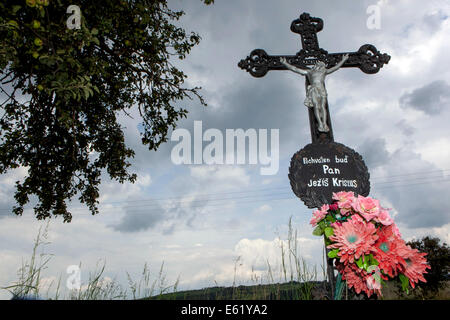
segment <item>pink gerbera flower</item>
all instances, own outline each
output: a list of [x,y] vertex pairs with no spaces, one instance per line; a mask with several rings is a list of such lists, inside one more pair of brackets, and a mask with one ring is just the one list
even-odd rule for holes
[[311,220],[310,219],[310,223],[313,227],[316,226],[327,214],[329,209],[329,205],[325,204],[320,208],[322,209],[318,210],[317,210],[313,212],[313,216]]
[[335,243],[328,246],[331,249],[339,249],[338,255],[341,263],[347,264],[348,262],[352,263],[360,257],[361,255],[368,254],[375,251],[374,244],[377,239],[375,224],[369,223],[365,223],[364,221],[357,219],[350,219],[347,221],[342,223],[342,225],[334,225],[334,234],[328,238]]
[[353,209],[358,212],[368,221],[369,221],[378,216],[380,212],[380,205],[378,200],[373,199],[369,197],[364,197],[358,194],[358,198],[355,198],[352,204]]
[[402,273],[407,277],[408,277],[412,288],[415,288],[415,283],[418,283],[419,281],[426,282],[425,278],[423,276],[424,273],[427,273],[425,269],[431,269],[431,267],[429,266],[425,257],[426,253],[420,253],[417,249],[413,249],[409,246],[405,246],[399,253],[404,260],[406,265]]
[[382,227],[378,232],[378,239],[374,245],[376,249],[376,253],[374,257],[379,263],[378,267],[386,274],[387,274],[391,277],[395,277],[398,273],[399,270],[403,270],[406,265],[404,259],[400,255],[399,251],[404,250],[405,242],[400,238],[396,236],[393,230],[393,225],[391,225],[386,227]]
[[340,211],[342,215],[346,215],[351,212],[352,208],[352,204],[355,198],[354,194],[353,192],[349,192],[341,191],[342,192],[333,193],[332,198],[332,199],[337,200],[337,204]]

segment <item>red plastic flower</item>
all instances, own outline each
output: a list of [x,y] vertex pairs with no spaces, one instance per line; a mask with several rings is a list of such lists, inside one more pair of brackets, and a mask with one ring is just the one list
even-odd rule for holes
[[376,253],[374,257],[379,263],[378,267],[386,274],[387,274],[391,277],[395,277],[398,273],[398,271],[403,269],[406,265],[405,261],[400,255],[400,251],[405,249],[405,242],[394,233],[394,225],[389,226],[380,228],[378,232],[378,239],[374,246],[376,249]]
[[338,210],[338,208],[339,208],[337,203],[332,203],[334,204],[329,205],[329,209],[332,210]]
[[342,276],[342,280],[346,281],[348,288],[354,288],[355,292],[359,294],[364,291],[368,297],[375,293],[379,296],[381,296],[381,289],[371,289],[368,285],[373,280],[372,274],[368,273],[363,269],[359,268],[354,264],[345,265],[341,263],[336,263],[336,269],[340,272]]
[[[334,204],[325,205],[319,210],[315,211],[310,223],[315,226],[331,212],[331,217],[321,224],[324,229],[326,240],[332,242],[326,247],[333,250],[329,256],[336,258],[335,263],[336,267],[349,288],[353,288],[357,294],[363,292],[369,297],[373,294],[381,295],[382,280],[387,281],[399,276],[403,287],[409,282],[413,289],[419,281],[426,282],[424,275],[430,267],[425,258],[426,253],[420,253],[417,249],[413,249],[402,240],[399,230],[388,210],[381,207],[378,200],[359,195],[355,197],[354,192],[343,192],[333,193]],[[333,232],[329,230],[328,225],[332,228]],[[332,211],[337,211],[334,215]]]
[[353,217],[341,225],[333,224],[334,234],[328,238],[335,243],[328,246],[331,249],[339,249],[338,255],[341,263],[347,264],[348,262],[352,263],[364,254],[370,254],[371,252],[375,252],[374,244],[377,239],[375,224],[370,223],[366,223],[361,219],[353,219]]
[[415,288],[415,283],[418,283],[419,281],[426,282],[425,278],[423,276],[424,273],[427,273],[425,269],[432,269],[427,263],[427,261],[425,257],[426,253],[420,253],[417,249],[413,249],[409,246],[405,246],[399,253],[404,260],[406,265],[402,273],[407,277],[408,277],[412,288]]

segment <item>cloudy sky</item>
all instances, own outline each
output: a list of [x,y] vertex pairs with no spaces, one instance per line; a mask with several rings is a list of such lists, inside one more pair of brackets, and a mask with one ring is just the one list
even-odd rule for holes
[[[449,244],[450,216],[450,131],[448,123],[450,119],[450,3],[445,0],[363,0],[317,1],[295,0],[218,0],[211,7],[194,0],[174,0],[168,2],[173,9],[182,8],[186,13],[179,23],[185,28],[199,33],[203,40],[183,63],[176,63],[189,75],[187,86],[200,86],[209,107],[202,107],[197,101],[186,101],[190,114],[178,124],[193,134],[194,121],[202,121],[203,130],[218,129],[225,135],[225,129],[279,129],[279,169],[276,175],[260,175],[261,165],[174,165],[170,154],[177,142],[168,142],[156,152],[150,152],[140,145],[138,113],[134,111],[134,119],[122,116],[127,143],[137,152],[131,169],[139,175],[137,183],[123,185],[110,181],[105,174],[101,190],[101,213],[95,217],[75,201],[72,206],[73,222],[65,225],[61,219],[51,219],[49,226],[47,252],[54,255],[43,275],[48,282],[61,276],[64,284],[67,266],[82,264],[81,277],[84,283],[100,261],[106,261],[105,275],[118,281],[126,287],[126,272],[138,279],[146,261],[155,277],[163,261],[167,284],[173,284],[179,276],[179,289],[195,289],[210,286],[232,284],[236,272],[236,281],[241,284],[251,284],[252,274],[267,278],[267,260],[275,270],[280,260],[280,239],[286,239],[289,219],[296,230],[299,253],[309,265],[321,269],[323,241],[311,235],[312,229],[308,223],[312,212],[291,192],[287,175],[291,156],[311,141],[305,100],[304,79],[291,72],[270,71],[264,78],[254,78],[237,67],[237,63],[256,48],[264,48],[270,55],[294,54],[301,49],[300,37],[290,31],[290,23],[304,11],[324,20],[324,30],[318,34],[320,46],[330,52],[356,51],[361,45],[369,43],[392,56],[391,61],[375,75],[368,75],[357,69],[342,69],[330,76],[326,81],[335,140],[354,149],[362,155],[371,174],[371,196],[380,200],[383,207],[389,207],[405,239],[409,240],[427,235],[436,236]],[[14,182],[26,174],[23,167],[0,177],[0,287],[17,280],[16,271],[30,255],[37,232],[45,223],[36,221],[29,209],[21,218],[7,215],[13,204]],[[375,4],[380,10],[380,28],[369,28],[367,23],[373,11],[366,10]],[[9,293],[2,290],[0,298],[9,298]]]

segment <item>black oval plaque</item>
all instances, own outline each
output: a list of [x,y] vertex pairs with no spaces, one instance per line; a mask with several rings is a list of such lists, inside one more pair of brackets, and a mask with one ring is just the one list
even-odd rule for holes
[[330,204],[332,201],[332,193],[342,191],[352,191],[363,196],[367,196],[370,190],[369,173],[367,168],[361,156],[355,151],[342,144],[334,142],[322,142],[318,143],[311,143],[292,156],[289,172],[290,183],[293,191],[305,204],[309,208],[319,208],[324,204]]

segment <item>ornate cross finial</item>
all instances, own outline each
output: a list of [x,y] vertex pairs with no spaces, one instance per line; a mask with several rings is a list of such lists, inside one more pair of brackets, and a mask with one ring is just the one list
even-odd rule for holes
[[300,18],[293,21],[290,28],[292,32],[300,34],[302,39],[302,46],[305,51],[312,52],[316,51],[319,47],[317,36],[317,33],[323,29],[323,20],[319,18],[312,17],[307,13],[300,14]]
[[358,67],[364,72],[370,74],[377,73],[390,59],[389,55],[380,53],[375,46],[368,44],[363,45],[355,52],[331,53],[319,47],[317,35],[323,28],[323,19],[312,17],[307,13],[302,13],[300,17],[292,22],[291,27],[292,32],[300,34],[302,43],[302,49],[295,55],[286,55],[272,56],[267,54],[265,50],[261,49],[253,50],[247,58],[240,61],[238,65],[241,69],[248,71],[253,77],[263,77],[269,70],[286,70],[287,68],[279,62],[282,56],[292,65],[302,68],[313,65],[319,60],[325,62],[328,68],[335,66],[342,58],[345,53],[349,53],[349,58],[343,66],[344,68],[349,67]]
[[[384,53],[380,53],[375,46],[368,44],[363,45],[355,52],[335,53],[331,53],[319,47],[317,35],[323,28],[323,20],[316,17],[312,17],[307,13],[303,13],[291,23],[291,31],[300,35],[302,44],[302,49],[294,55],[268,55],[265,50],[261,49],[253,50],[247,58],[240,61],[238,66],[255,77],[263,77],[271,70],[288,70],[287,65],[302,69],[308,69],[308,66],[313,66],[319,61],[324,62],[327,69],[332,69],[338,66],[343,68],[356,67],[368,74],[373,74],[378,72],[383,66],[389,62],[390,56]],[[331,120],[329,116],[328,103],[326,103],[327,122],[322,127],[329,127],[330,130],[325,133],[320,128],[320,124],[314,114],[311,107],[309,112],[311,127],[311,134],[313,142],[323,140],[333,141],[333,134],[331,126]],[[307,76],[306,85],[307,89],[310,83]],[[340,63],[346,55],[345,63]],[[281,61],[287,62],[287,64],[282,63]]]

